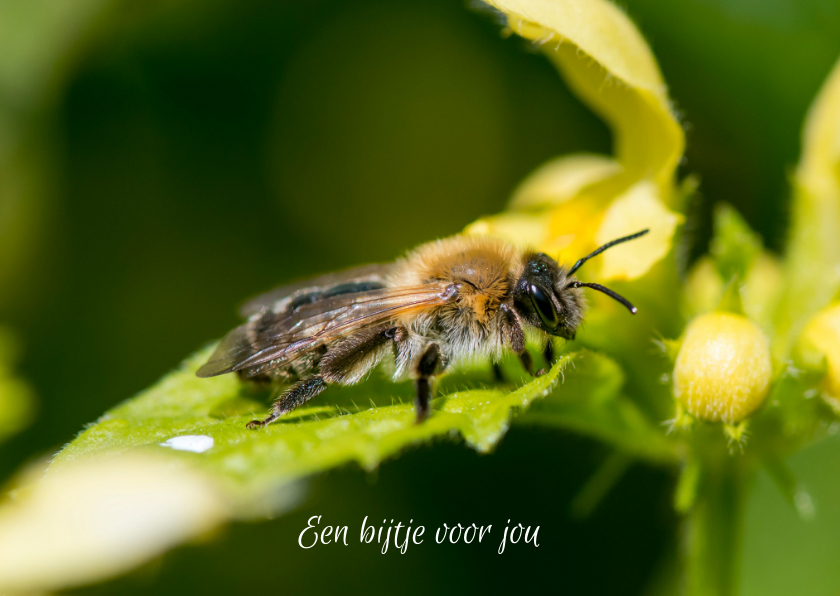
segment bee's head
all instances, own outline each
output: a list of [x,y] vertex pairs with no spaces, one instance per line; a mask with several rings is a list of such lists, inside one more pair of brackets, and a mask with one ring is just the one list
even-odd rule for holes
[[617,239],[602,246],[592,253],[581,259],[570,269],[563,268],[553,259],[546,254],[538,253],[528,255],[522,275],[517,281],[513,291],[514,307],[525,322],[550,334],[568,339],[574,339],[576,331],[582,320],[585,301],[580,288],[585,287],[597,290],[610,296],[620,302],[634,315],[637,309],[626,299],[609,289],[598,284],[581,282],[574,278],[574,273],[590,258],[617,244],[640,237],[649,231],[644,230],[635,234]]
[[550,334],[568,339],[574,339],[576,330],[582,320],[584,304],[584,298],[581,290],[574,287],[568,287],[568,271],[562,269],[554,259],[542,253],[528,255],[524,270],[513,291],[514,307],[525,322]]

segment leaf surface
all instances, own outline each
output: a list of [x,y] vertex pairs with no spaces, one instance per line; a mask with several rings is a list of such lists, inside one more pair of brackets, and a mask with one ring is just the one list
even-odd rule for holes
[[333,387],[314,401],[262,430],[247,430],[245,424],[264,413],[263,395],[255,395],[233,375],[200,380],[193,373],[208,355],[206,349],[187,360],[181,368],[164,377],[153,387],[109,411],[60,452],[53,463],[53,470],[86,457],[117,454],[133,450],[150,450],[184,460],[216,478],[243,512],[278,486],[316,472],[353,462],[369,471],[407,447],[441,437],[462,436],[468,445],[481,452],[490,451],[507,431],[513,411],[527,408],[534,400],[547,395],[558,385],[563,367],[577,356],[567,354],[547,373],[514,390],[506,386],[483,388],[480,381],[490,382],[489,369],[474,369],[452,375],[433,404],[433,416],[422,425],[415,424],[412,383],[393,383],[380,374],[354,387]]

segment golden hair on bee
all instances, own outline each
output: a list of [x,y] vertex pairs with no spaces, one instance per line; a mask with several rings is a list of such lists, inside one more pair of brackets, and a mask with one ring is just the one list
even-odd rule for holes
[[277,399],[268,418],[249,422],[249,428],[263,427],[319,394],[330,384],[349,385],[360,381],[391,352],[396,360],[395,378],[410,376],[415,382],[417,422],[429,417],[434,379],[460,359],[483,356],[495,362],[508,349],[517,354],[528,373],[537,376],[525,344],[525,329],[535,329],[546,335],[546,360],[552,361],[550,336],[572,340],[582,320],[585,304],[581,288],[590,288],[605,293],[625,305],[633,314],[637,310],[626,299],[601,285],[578,281],[573,275],[588,260],[614,245],[643,236],[648,229],[606,244],[568,268],[543,253],[522,251],[499,239],[479,236],[457,236],[421,245],[394,263],[359,267],[274,290],[245,304],[241,312],[249,320],[226,336],[197,375],[203,378],[236,371],[245,379],[292,383]]
[[397,262],[397,268],[391,281],[394,286],[410,285],[431,283],[462,284],[457,303],[461,309],[468,309],[480,325],[486,325],[510,292],[523,267],[521,255],[513,246],[497,238],[476,236],[455,236],[422,245]]

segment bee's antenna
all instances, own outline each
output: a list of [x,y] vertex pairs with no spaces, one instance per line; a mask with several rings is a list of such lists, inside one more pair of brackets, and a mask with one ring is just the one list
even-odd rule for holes
[[576,288],[581,287],[585,287],[597,290],[611,297],[625,306],[629,310],[631,314],[636,314],[637,308],[624,297],[604,286],[596,283],[589,283],[577,281],[573,281],[565,287],[571,287]]
[[[632,240],[642,236],[648,233],[650,229],[646,229],[631,235],[616,239],[607,243],[600,247],[590,254],[582,258],[576,262],[569,272],[569,276],[576,271],[588,260],[598,255],[609,248],[618,244]],[[617,295],[611,294],[610,295],[618,299]],[[607,289],[601,286],[604,290]]]

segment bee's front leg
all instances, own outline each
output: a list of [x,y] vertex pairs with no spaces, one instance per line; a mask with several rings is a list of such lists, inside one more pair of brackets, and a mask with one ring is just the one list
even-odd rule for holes
[[549,368],[553,367],[555,360],[555,354],[553,340],[549,337],[543,350],[543,355],[546,362]]
[[541,376],[546,373],[546,369],[540,369],[535,372],[533,365],[533,359],[530,353],[526,349],[518,355],[521,363],[523,367],[531,376]]
[[501,365],[497,362],[493,362],[491,365],[493,375],[496,382],[501,383],[505,383],[505,377]]
[[546,372],[544,368],[535,372],[533,366],[533,360],[530,353],[526,349],[524,332],[516,314],[512,308],[506,304],[502,304],[501,310],[505,316],[506,332],[506,338],[507,342],[511,348],[518,356],[522,365],[529,374],[533,376],[540,376]]
[[439,347],[433,343],[429,345],[418,359],[414,366],[416,398],[415,402],[416,410],[416,423],[421,423],[430,415],[430,401],[432,396],[434,377],[441,367],[442,363]]

